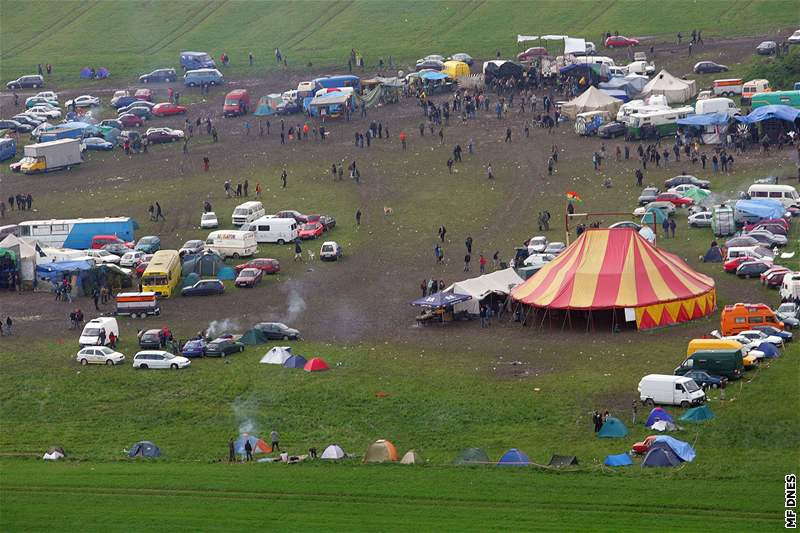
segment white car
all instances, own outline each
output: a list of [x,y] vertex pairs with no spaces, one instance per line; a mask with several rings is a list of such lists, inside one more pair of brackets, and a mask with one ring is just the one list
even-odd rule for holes
[[73,106],[78,107],[92,107],[100,105],[100,98],[95,96],[87,95],[82,95],[71,100],[65,101],[65,107],[69,108]]
[[116,365],[121,363],[126,359],[122,353],[118,352],[107,346],[88,346],[80,350],[76,355],[76,359],[81,365],[96,364],[104,364],[110,366]]
[[62,112],[58,109],[51,106],[40,105],[36,105],[27,110],[24,114],[30,114],[43,117],[47,119],[60,119],[62,116]]
[[566,249],[566,244],[563,242],[551,242],[545,247],[544,253],[547,254],[558,255]]
[[739,333],[739,335],[747,338],[752,341],[759,342],[767,342],[774,345],[779,347],[783,345],[783,340],[781,337],[773,335],[769,335],[761,331],[755,330],[747,330]]
[[634,216],[644,216],[649,209],[655,208],[664,210],[666,215],[670,216],[675,212],[675,206],[671,202],[661,201],[653,201],[644,206],[639,207],[634,210],[633,213]]
[[556,256],[552,254],[546,253],[535,253],[528,256],[524,261],[524,266],[532,266],[540,268],[549,262],[553,260]]
[[530,239],[528,243],[528,253],[530,254],[543,253],[549,241],[546,237],[542,236],[535,236]]
[[710,227],[712,222],[712,213],[707,211],[697,213],[693,214],[688,217],[688,225],[691,227]]
[[35,97],[40,98],[44,98],[50,100],[51,100],[57,103],[58,99],[58,94],[52,91],[41,91],[36,94]]
[[342,248],[337,242],[333,241],[327,241],[322,244],[319,255],[321,261],[337,261],[343,254]]
[[791,44],[800,44],[800,30],[796,30],[791,36],[787,38],[787,42]]
[[683,195],[687,192],[692,189],[696,189],[700,188],[693,184],[681,184],[674,187],[670,188],[667,192],[675,193]]
[[144,350],[136,353],[133,359],[133,367],[140,369],[178,369],[190,367],[191,362],[188,358],[181,356],[177,356],[168,352],[160,350]]
[[89,250],[85,250],[85,255],[94,259],[96,263],[100,263],[101,264],[105,263],[118,264],[120,263],[120,257],[106,250],[98,249],[91,249]]
[[215,228],[219,226],[218,218],[214,212],[206,212],[201,215],[200,228],[204,229]]
[[131,251],[127,252],[120,258],[119,265],[125,267],[133,267],[143,260],[146,252],[138,251]]

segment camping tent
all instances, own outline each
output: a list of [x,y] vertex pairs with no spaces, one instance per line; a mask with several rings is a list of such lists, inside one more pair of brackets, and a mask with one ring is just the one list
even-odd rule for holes
[[590,86],[586,91],[579,96],[563,105],[561,108],[564,115],[573,120],[580,113],[592,111],[606,111],[615,116],[618,110],[621,105],[621,101],[606,94],[602,91],[592,86]]
[[705,199],[712,193],[708,190],[697,187],[689,189],[683,193],[684,197],[690,198],[697,204],[701,203]]
[[780,354],[777,346],[769,342],[764,341],[758,344],[757,350],[761,351],[764,354],[765,358],[774,358],[779,357]]
[[605,438],[621,438],[627,436],[628,430],[622,421],[615,417],[608,417],[603,424],[599,432],[597,433],[598,437]]
[[717,245],[712,245],[703,257],[703,262],[723,262],[723,256],[721,248]]
[[696,455],[694,450],[689,443],[682,441],[669,436],[656,436],[653,446],[660,445],[666,445],[683,461],[692,462]]
[[294,355],[294,354],[284,361],[283,366],[287,368],[304,368],[307,361],[303,356],[299,355]]
[[641,220],[641,224],[651,225],[655,222],[659,227],[661,224],[668,216],[664,210],[656,207],[651,207],[646,211]]
[[665,420],[657,420],[649,427],[653,430],[661,432],[668,431],[676,431],[679,429],[673,422]]
[[549,461],[548,466],[559,468],[568,466],[579,465],[577,458],[575,456],[571,456],[553,455]]
[[321,455],[321,459],[326,460],[337,460],[341,459],[346,458],[346,454],[340,446],[335,444],[330,444],[332,445],[327,446]]
[[622,77],[616,77],[611,79],[607,82],[598,83],[598,88],[604,90],[620,90],[625,92],[629,97],[633,97],[641,93],[642,90],[649,80],[646,76],[632,74]]
[[454,464],[459,465],[482,464],[487,464],[491,462],[485,451],[479,448],[467,448],[454,460]]
[[56,461],[65,458],[65,453],[62,447],[54,447],[49,449],[43,456],[43,460]]
[[242,343],[248,346],[267,343],[269,339],[263,331],[255,328],[253,328],[244,333],[239,340]]
[[409,450],[403,457],[400,462],[402,464],[418,464],[423,462],[421,458],[417,452],[413,450]]
[[246,456],[245,443],[249,441],[253,454],[271,453],[273,448],[263,440],[253,435],[243,434],[234,442],[234,447],[237,454]]
[[696,96],[697,92],[696,84],[694,80],[683,80],[675,77],[665,70],[662,70],[642,88],[642,97],[645,98],[654,95],[664,95],[669,104],[686,102]]
[[281,107],[284,101],[281,94],[276,93],[263,96],[258,101],[254,116],[269,116],[277,113],[279,108]]
[[319,358],[312,358],[306,362],[303,368],[307,372],[314,372],[325,371],[330,369],[327,363],[323,359]]
[[32,286],[35,276],[36,261],[38,255],[35,250],[35,248],[12,234],[8,234],[0,243],[0,248],[4,248],[14,252],[19,262],[19,279],[27,286]]
[[474,278],[455,283],[444,290],[449,293],[470,295],[472,299],[464,302],[458,303],[453,306],[455,313],[465,311],[471,314],[475,315],[479,314],[481,300],[494,293],[505,295],[510,293],[512,288],[518,286],[523,280],[519,276],[512,268],[500,270]]
[[152,458],[160,456],[160,449],[153,443],[149,441],[139,441],[132,446],[128,454],[131,458],[139,456]]
[[528,466],[530,463],[528,456],[523,452],[515,448],[511,448],[500,459],[497,464],[497,466]]
[[388,440],[381,439],[376,441],[369,446],[363,462],[370,463],[395,462],[398,460],[398,455],[395,446]]
[[191,273],[197,273],[200,277],[209,276],[217,276],[220,272],[226,266],[220,256],[213,251],[207,250],[200,254],[183,255],[182,260],[182,276],[185,277]]
[[292,355],[290,347],[282,347],[273,347],[261,358],[260,363],[265,364],[270,364],[283,365]]
[[633,462],[628,454],[624,453],[623,454],[611,455],[607,456],[604,461],[604,465],[612,467],[627,466],[632,465]]
[[671,467],[678,466],[681,462],[677,455],[668,448],[656,447],[652,447],[648,452],[642,463],[642,467]]
[[444,64],[444,68],[442,72],[452,79],[457,79],[457,78],[470,75],[470,70],[469,66],[465,63],[460,61],[445,61]]
[[686,413],[679,420],[690,422],[702,422],[714,419],[715,415],[707,405],[703,405],[703,406],[692,408],[686,411]]
[[635,322],[640,330],[684,322],[710,314],[716,307],[715,280],[691,269],[682,259],[653,246],[631,228],[614,229],[588,229],[565,250],[533,276],[511,291],[511,297],[522,304],[537,308],[562,310],[609,311],[624,309],[626,321]]
[[669,422],[673,422],[673,419],[669,413],[660,407],[654,407],[651,411],[644,425],[648,427],[652,426],[654,422],[660,420],[664,420]]

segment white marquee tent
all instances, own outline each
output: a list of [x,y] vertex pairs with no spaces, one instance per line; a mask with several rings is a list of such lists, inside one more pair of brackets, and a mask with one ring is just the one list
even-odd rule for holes
[[683,80],[675,77],[665,70],[662,70],[643,87],[641,95],[643,99],[653,95],[663,95],[669,104],[680,103],[687,102],[697,95],[697,89],[695,80]]
[[480,301],[493,293],[508,295],[513,287],[523,282],[522,278],[511,268],[500,270],[474,278],[455,283],[445,289],[445,291],[459,294],[467,294],[473,297],[471,300],[455,304],[453,308],[456,313],[465,311],[475,315],[479,314],[480,306]]

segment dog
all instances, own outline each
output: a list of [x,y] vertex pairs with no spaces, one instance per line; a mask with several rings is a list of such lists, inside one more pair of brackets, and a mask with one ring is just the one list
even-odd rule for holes
[[308,258],[309,258],[309,262],[313,262],[315,258],[315,255],[313,251],[309,250],[307,250]]
[[388,207],[384,206],[383,208],[383,212],[385,217],[392,215],[393,215],[394,212],[392,207]]

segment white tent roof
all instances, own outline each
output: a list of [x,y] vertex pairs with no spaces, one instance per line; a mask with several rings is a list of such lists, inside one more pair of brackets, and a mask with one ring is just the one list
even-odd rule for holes
[[260,363],[265,364],[272,364],[281,365],[292,355],[290,347],[277,346],[272,348],[261,358]]
[[413,450],[409,450],[403,457],[400,462],[402,464],[416,464],[422,461],[417,452]]
[[446,289],[446,291],[458,294],[468,294],[474,299],[454,304],[454,312],[466,311],[472,314],[479,314],[480,301],[492,293],[509,294],[512,288],[523,282],[522,278],[511,268],[500,270],[474,278],[455,283]]
[[572,38],[566,37],[564,40],[564,53],[565,55],[577,52],[581,52],[581,53],[586,51],[586,43],[585,39],[581,38]]
[[344,458],[346,455],[340,446],[333,444],[326,447],[321,456],[321,459],[332,460],[336,460]]
[[0,248],[6,248],[11,250],[19,256],[20,264],[20,279],[23,281],[33,281],[35,276],[35,269],[38,255],[35,248],[12,234],[8,234],[0,243]]
[[614,116],[622,103],[619,99],[614,98],[591,85],[586,91],[574,99],[561,106],[562,113],[573,120],[578,114],[591,111],[607,111],[610,115]]
[[665,70],[662,70],[649,82],[644,87],[641,94],[645,98],[652,95],[664,95],[669,103],[683,103],[693,98],[697,93],[697,89],[695,80],[683,80],[675,77]]

